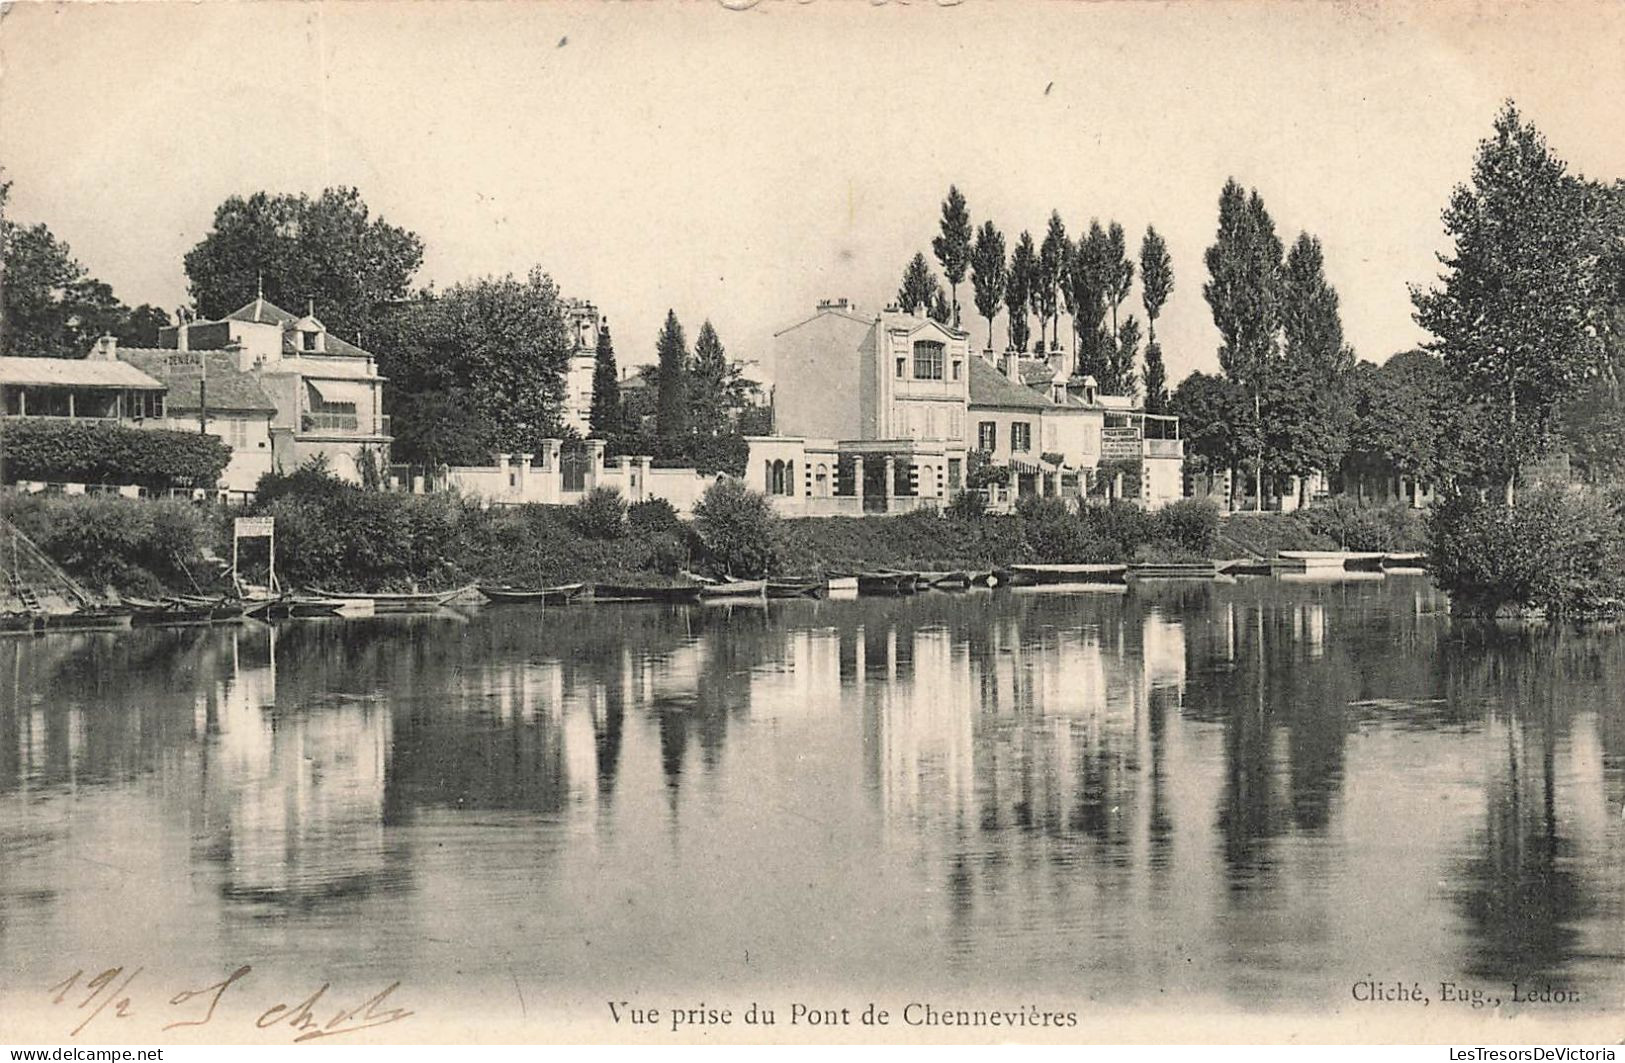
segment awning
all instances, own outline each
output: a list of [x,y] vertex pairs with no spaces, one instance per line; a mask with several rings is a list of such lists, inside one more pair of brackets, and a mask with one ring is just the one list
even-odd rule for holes
[[339,380],[318,380],[307,378],[305,382],[323,405],[347,405],[360,409],[371,403],[372,386],[368,384],[355,381]]

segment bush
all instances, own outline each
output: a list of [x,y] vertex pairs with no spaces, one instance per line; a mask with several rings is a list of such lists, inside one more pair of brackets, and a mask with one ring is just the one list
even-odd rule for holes
[[1039,561],[1051,563],[1075,563],[1102,559],[1100,544],[1089,535],[1086,526],[1060,498],[1028,496],[1018,500],[1017,511],[1022,537],[1029,555]]
[[197,565],[203,547],[214,544],[220,532],[211,519],[211,510],[178,500],[135,500],[108,496],[6,496],[5,515],[63,569],[93,592],[111,587],[124,594],[152,597],[170,590],[193,591],[190,568]]
[[1352,499],[1339,497],[1304,511],[1304,519],[1312,531],[1333,541],[1344,550],[1370,551],[1421,550],[1426,540],[1425,522],[1420,512],[1400,503],[1377,505],[1363,505]]
[[8,418],[4,430],[4,474],[7,484],[22,480],[141,486],[151,489],[215,487],[231,457],[231,448],[222,440],[204,433],[139,429],[117,425]]
[[1557,616],[1616,614],[1625,610],[1625,507],[1598,492],[1571,492],[1555,486],[1526,493],[1514,507],[1488,502],[1469,492],[1442,501],[1428,518],[1430,559],[1438,585],[1452,595],[1453,604],[1463,612],[1493,615],[1498,612],[1536,610]]
[[680,534],[685,530],[672,504],[664,498],[652,498],[645,501],[633,504],[627,510],[628,529],[633,533]]
[[776,543],[777,519],[766,496],[750,490],[738,479],[724,478],[711,485],[694,508],[693,526],[702,554],[716,571],[738,577],[760,577],[771,571],[776,561]]
[[963,490],[956,493],[945,510],[947,515],[958,520],[979,520],[987,513],[987,503],[985,495],[981,491]]
[[619,538],[625,532],[628,507],[620,492],[608,487],[595,487],[575,505],[573,515],[576,528],[585,536],[596,539],[608,539]]
[[1182,499],[1169,504],[1153,514],[1152,523],[1154,538],[1166,544],[1202,557],[1211,556],[1219,531],[1219,513],[1217,507],[1209,501],[1194,499]]
[[1140,545],[1154,539],[1156,532],[1155,518],[1147,511],[1134,503],[1115,500],[1106,505],[1085,505],[1079,514],[1090,538],[1099,543],[1111,554],[1101,560],[1125,560],[1133,555]]

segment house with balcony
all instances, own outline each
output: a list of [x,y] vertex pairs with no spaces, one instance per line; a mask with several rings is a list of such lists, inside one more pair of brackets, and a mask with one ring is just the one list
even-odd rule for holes
[[972,357],[967,333],[891,307],[877,315],[861,315],[854,305],[843,299],[821,302],[812,316],[777,333],[774,338],[773,436],[752,437],[746,483],[772,496],[779,511],[787,515],[890,513],[940,506],[963,486],[966,466],[965,423]]
[[186,322],[160,331],[161,348],[181,352],[228,352],[238,371],[251,376],[275,410],[270,422],[272,467],[288,472],[321,455],[333,473],[341,478],[360,482],[364,464],[387,468],[391,435],[389,417],[383,413],[382,378],[371,353],[329,332],[316,316],[313,304],[299,318],[260,297],[216,322]]

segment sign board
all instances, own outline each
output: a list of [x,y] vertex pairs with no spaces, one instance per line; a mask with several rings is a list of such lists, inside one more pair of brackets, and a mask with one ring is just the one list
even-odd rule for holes
[[239,517],[234,520],[234,536],[239,537],[260,537],[272,535],[274,531],[274,517]]

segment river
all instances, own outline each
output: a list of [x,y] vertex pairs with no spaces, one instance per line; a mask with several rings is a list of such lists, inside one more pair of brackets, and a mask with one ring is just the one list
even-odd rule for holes
[[528,990],[536,999],[701,989],[718,996],[794,985],[929,992],[1027,988],[1112,1004],[1189,999],[1232,1010],[1347,1010],[1362,980],[1554,987],[1596,1008],[1618,1008],[1625,993],[1625,637],[1603,632],[1503,633],[1453,624],[1444,598],[1421,576],[1385,580],[1142,584],[1125,592],[981,592],[740,607],[496,607],[430,616],[9,639],[0,644],[0,974],[13,986],[47,985],[72,968],[173,958],[222,973],[241,961],[339,982],[386,974],[423,994]]

